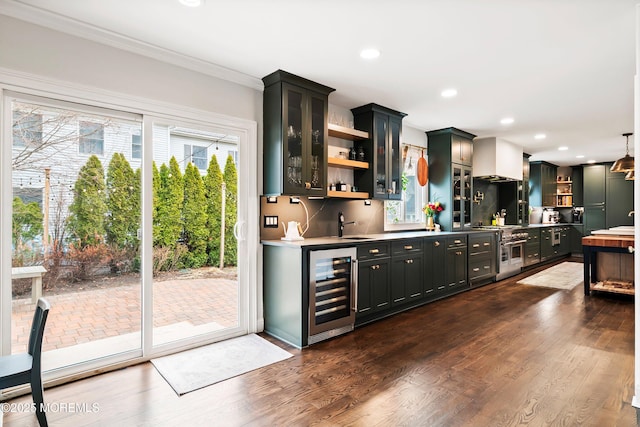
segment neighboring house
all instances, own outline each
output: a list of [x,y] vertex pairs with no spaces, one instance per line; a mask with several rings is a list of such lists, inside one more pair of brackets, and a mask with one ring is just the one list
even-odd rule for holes
[[[13,169],[12,174],[13,194],[26,202],[38,202],[44,209],[48,204],[49,230],[53,230],[68,214],[68,207],[72,201],[74,184],[80,169],[91,155],[97,155],[106,171],[114,153],[122,153],[129,162],[133,170],[140,168],[142,160],[142,130],[140,121],[134,118],[111,117],[88,112],[25,103],[13,101]],[[188,163],[192,162],[205,176],[211,156],[216,156],[222,171],[229,155],[238,163],[237,137],[174,126],[153,124],[153,159],[159,169],[163,163],[168,165],[170,158],[174,155],[184,173]],[[48,193],[49,204],[43,200]],[[50,182],[46,186],[47,176]]]

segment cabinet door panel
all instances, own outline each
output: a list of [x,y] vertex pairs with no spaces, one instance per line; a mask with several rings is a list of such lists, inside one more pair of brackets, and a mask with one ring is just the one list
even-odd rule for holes
[[303,150],[303,128],[304,104],[305,96],[303,91],[291,85],[283,84],[283,134],[286,142],[284,152],[286,169],[284,183],[284,192],[290,194],[298,194],[302,193],[303,183],[306,177],[303,174],[303,168],[304,156],[307,150]]
[[374,163],[375,173],[375,180],[376,184],[374,189],[375,197],[382,198],[386,198],[387,193],[386,182],[387,181],[386,170],[387,165],[386,158],[386,146],[388,127],[388,118],[381,115],[376,115],[374,121],[374,147],[375,151],[374,155],[375,159]]
[[389,172],[387,179],[387,187],[390,200],[391,199],[400,199],[402,190],[401,177],[400,139],[402,122],[394,118],[390,118],[389,123],[389,145],[387,149],[388,160],[389,164],[387,169]]
[[327,162],[326,155],[327,151],[325,142],[327,137],[325,129],[327,129],[326,119],[327,115],[326,111],[328,108],[325,97],[311,93],[310,100],[310,109],[311,123],[310,130],[311,134],[308,136],[311,142],[310,147],[310,153],[303,158],[308,162],[305,169],[308,173],[305,181],[310,183],[312,189],[316,189],[324,194],[326,179]]

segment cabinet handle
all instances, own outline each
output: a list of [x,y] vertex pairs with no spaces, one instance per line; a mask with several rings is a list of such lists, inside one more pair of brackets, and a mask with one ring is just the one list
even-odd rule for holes
[[462,243],[461,240],[454,240],[455,245],[456,244],[458,244]]
[[305,182],[305,188],[306,190],[310,190],[311,188],[311,183],[309,182]]
[[460,251],[456,251],[456,255],[462,255],[462,252]]
[[477,272],[481,269],[478,268],[475,268],[474,267],[473,272]]
[[486,246],[490,246],[490,243],[488,242],[486,242],[482,245]]
[[435,248],[436,247],[440,246],[440,242],[439,241],[435,241],[434,244]]
[[412,264],[413,262],[413,260],[411,259],[407,260],[405,260],[405,263],[408,264]]
[[486,270],[490,269],[490,266],[484,266],[483,268]]
[[387,189],[387,193],[390,194],[394,193],[393,192],[393,190],[391,189]]
[[368,253],[373,254],[377,254],[379,253],[379,249],[372,249],[368,251],[370,252]]
[[480,244],[473,244],[473,248],[479,248],[480,246]]
[[413,249],[413,246],[411,245],[405,245],[404,248],[405,250],[409,250]]
[[372,268],[370,269],[374,270],[378,270],[380,267],[380,265],[374,265],[370,267]]

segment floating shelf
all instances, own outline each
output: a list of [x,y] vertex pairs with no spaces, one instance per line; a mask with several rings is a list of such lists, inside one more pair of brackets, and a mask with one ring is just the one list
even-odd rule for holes
[[328,191],[326,196],[337,198],[360,199],[366,199],[370,198],[369,193],[365,192],[354,192],[332,191]]
[[328,132],[329,136],[331,136],[352,141],[368,139],[369,137],[368,131],[366,132],[346,127],[340,126],[335,124],[329,123],[328,126]]
[[353,169],[353,168],[362,169],[368,169],[370,165],[366,162],[358,161],[343,159],[332,157],[328,157],[328,165],[334,167],[348,168]]

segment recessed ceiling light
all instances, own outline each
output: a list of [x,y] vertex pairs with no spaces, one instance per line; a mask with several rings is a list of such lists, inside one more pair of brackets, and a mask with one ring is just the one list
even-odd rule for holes
[[546,134],[542,133],[538,133],[540,134],[537,134],[533,137],[537,140],[541,140],[546,138]]
[[560,151],[565,151],[569,149],[570,148],[566,146],[562,146],[557,149]]
[[361,58],[366,59],[374,59],[380,56],[380,52],[378,49],[372,48],[366,48],[368,49],[363,49],[360,53]]
[[510,117],[507,117],[500,120],[500,123],[504,125],[511,124],[514,122],[514,119]]
[[204,1],[205,0],[177,0],[183,5],[189,7],[198,7],[202,5]]
[[446,98],[455,97],[457,94],[457,90],[453,88],[448,88],[450,89],[446,89],[441,92],[441,96]]
[[583,158],[586,156],[582,155],[577,155],[576,158]]
[[597,162],[594,160],[588,160],[587,163],[592,164]]

